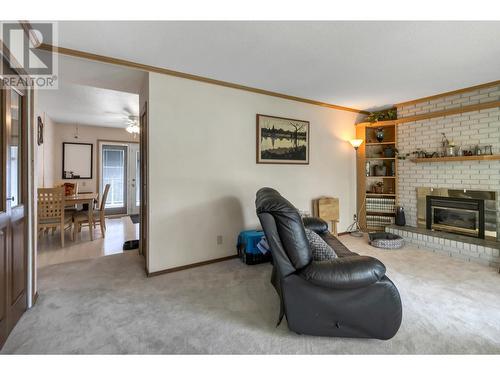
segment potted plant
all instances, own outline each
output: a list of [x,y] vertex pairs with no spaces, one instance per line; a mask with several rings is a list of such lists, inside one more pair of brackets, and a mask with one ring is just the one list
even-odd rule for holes
[[382,111],[372,112],[365,118],[365,121],[370,122],[384,121],[393,120],[397,119],[397,109],[395,108],[391,108]]

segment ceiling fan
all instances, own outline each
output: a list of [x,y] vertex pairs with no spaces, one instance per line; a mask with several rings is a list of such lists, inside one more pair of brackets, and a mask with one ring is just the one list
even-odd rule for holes
[[138,116],[136,116],[130,115],[127,120],[127,126],[125,130],[129,133],[134,134],[139,134],[140,132],[140,128],[139,123]]
[[135,135],[140,133],[139,119],[138,116],[132,114],[132,112],[127,108],[123,108],[123,110],[121,113],[111,112],[106,112],[107,114],[111,114],[115,116],[119,116],[123,118],[126,125],[125,129],[127,132]]

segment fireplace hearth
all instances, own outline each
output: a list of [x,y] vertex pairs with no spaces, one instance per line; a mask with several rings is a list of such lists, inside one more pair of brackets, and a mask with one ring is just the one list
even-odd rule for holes
[[426,225],[427,229],[435,230],[454,233],[484,239],[485,237],[485,227],[484,200],[478,199],[446,197],[428,195],[426,198]]

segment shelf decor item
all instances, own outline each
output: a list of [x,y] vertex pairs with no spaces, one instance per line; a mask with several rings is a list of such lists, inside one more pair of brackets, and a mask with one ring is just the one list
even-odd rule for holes
[[382,142],[384,139],[384,129],[382,127],[378,127],[380,128],[377,128],[375,133],[377,141],[380,142]]
[[385,184],[381,181],[379,181],[372,185],[372,192],[375,193],[379,194],[383,193],[384,185]]
[[387,170],[387,169],[385,165],[375,165],[374,169],[375,175],[376,176],[386,176]]
[[386,147],[385,149],[384,147],[384,157],[388,158],[392,158],[395,157],[395,152],[394,148],[390,147]]

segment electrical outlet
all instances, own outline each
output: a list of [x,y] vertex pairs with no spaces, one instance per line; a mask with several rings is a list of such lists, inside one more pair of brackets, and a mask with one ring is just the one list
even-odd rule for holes
[[222,235],[218,235],[217,238],[217,245],[222,245],[223,243],[223,237]]

